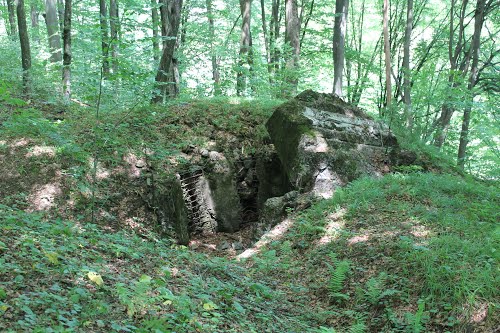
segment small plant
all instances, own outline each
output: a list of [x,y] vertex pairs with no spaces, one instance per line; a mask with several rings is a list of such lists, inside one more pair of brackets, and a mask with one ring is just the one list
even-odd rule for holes
[[328,264],[330,270],[329,289],[330,295],[333,299],[338,300],[348,299],[349,296],[341,292],[344,288],[344,283],[347,277],[347,275],[350,269],[350,262],[345,260],[340,261],[337,259],[335,254],[329,254],[332,260],[334,265],[332,266]]

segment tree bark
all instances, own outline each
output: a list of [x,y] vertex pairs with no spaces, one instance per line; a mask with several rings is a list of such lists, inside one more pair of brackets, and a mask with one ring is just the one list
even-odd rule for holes
[[249,53],[251,45],[251,33],[250,29],[251,23],[251,4],[252,0],[240,0],[240,9],[242,17],[242,25],[241,30],[240,45],[238,66],[236,90],[237,90],[237,96],[241,96],[245,94],[247,83],[247,74],[252,68],[244,69],[245,64],[251,65],[250,55]]
[[334,72],[334,77],[333,92],[340,97],[343,97],[342,88],[342,84],[345,56],[345,37],[347,29],[348,10],[349,2],[348,0],[336,0],[335,21],[333,39],[333,50]]
[[472,59],[472,63],[470,68],[470,72],[468,85],[468,89],[470,93],[470,102],[465,109],[464,112],[460,137],[457,161],[457,165],[462,169],[464,169],[466,157],[466,153],[468,141],[470,120],[471,118],[472,105],[474,96],[473,89],[477,82],[478,73],[479,55],[481,32],[484,23],[486,6],[486,0],[477,0],[474,18],[474,31],[471,45],[470,54]]
[[110,0],[109,16],[110,18],[110,38],[111,36],[110,45],[111,50],[112,68],[113,72],[115,75],[118,71],[118,49],[119,39],[118,41],[119,36],[118,32],[119,28],[119,17],[118,0]]
[[17,0],[17,6],[16,10],[17,14],[17,19],[21,52],[21,56],[23,73],[22,77],[23,85],[23,91],[25,95],[29,96],[31,92],[31,55],[29,39],[26,21],[26,17],[24,4],[24,0]]
[[109,34],[108,30],[107,11],[106,0],[99,0],[100,16],[101,43],[101,47],[103,60],[102,65],[103,76],[106,78],[108,77],[110,72],[109,59]]
[[388,25],[389,23],[389,0],[384,0],[383,17],[383,22],[384,44],[385,66],[385,75],[386,97],[386,107],[389,108],[391,107],[392,96],[391,73],[391,57],[390,52],[391,50],[390,45]]
[[209,33],[210,47],[212,70],[212,76],[214,88],[213,87],[214,94],[216,96],[221,94],[219,66],[215,49],[215,31],[213,11],[212,4],[212,0],[206,0],[207,11],[207,15],[209,26]]
[[63,37],[63,65],[62,80],[63,98],[65,102],[69,102],[71,95],[71,69],[70,69],[72,57],[71,48],[71,34],[72,12],[72,0],[65,0],[64,12]]
[[151,0],[152,17],[152,21],[153,43],[153,58],[155,62],[156,65],[158,61],[160,53],[159,42],[159,37],[158,30],[159,22],[157,5],[157,1],[155,0]]
[[413,127],[413,117],[411,97],[411,83],[410,60],[410,49],[411,37],[413,25],[413,0],[407,0],[407,15],[404,46],[403,69],[404,80],[403,84],[404,88],[404,99],[406,119],[406,124],[407,128],[411,131]]
[[57,8],[59,23],[59,30],[62,34],[64,27],[64,4],[65,0],[57,0]]
[[274,81],[272,75],[273,71],[271,61],[270,42],[267,29],[267,26],[265,10],[265,2],[266,1],[262,0],[260,1],[261,9],[261,13],[262,29],[264,37],[264,40],[265,52],[267,68],[269,76],[269,84],[273,84]]
[[[175,43],[174,50],[168,72],[166,82],[163,93],[165,98],[168,97],[176,97],[179,92],[179,84],[180,78],[178,66],[178,60],[176,56],[176,52],[178,48],[179,44],[179,38],[177,38]],[[162,38],[163,42],[163,48],[167,47],[167,41],[169,32],[171,29],[170,22],[169,9],[171,5],[170,2],[176,0],[160,0],[161,6],[160,6]]]
[[7,0],[8,14],[10,30],[7,30],[12,39],[16,39],[15,38],[17,34],[16,23],[16,17],[15,0]]
[[271,65],[273,69],[274,73],[278,73],[280,64],[279,65],[280,51],[277,45],[277,41],[279,37],[280,33],[280,17],[279,13],[280,5],[280,0],[272,0],[272,12],[270,24],[270,39],[269,37],[270,45],[270,57]]
[[300,50],[300,24],[298,15],[297,0],[286,0],[285,4],[286,22],[286,26],[285,43],[289,48],[291,52],[287,52],[285,82],[289,85],[284,89],[284,97],[289,97],[296,93],[298,84],[298,74]]
[[32,32],[32,39],[37,42],[39,41],[39,11],[37,2],[33,1],[31,4],[30,9],[30,13]]
[[56,0],[46,0],[45,2],[46,12],[45,19],[47,27],[49,47],[51,56],[50,57],[50,62],[55,63],[60,62],[62,59],[60,38],[59,31],[59,26],[57,14],[57,7]]
[[169,73],[175,48],[180,23],[182,7],[182,0],[168,0],[166,9],[168,16],[168,27],[165,28],[167,38],[165,38],[163,51],[156,77],[155,78],[156,83],[155,86],[155,92],[153,95],[151,102],[154,103],[159,103],[163,101],[167,89],[166,84],[168,81],[168,73]]

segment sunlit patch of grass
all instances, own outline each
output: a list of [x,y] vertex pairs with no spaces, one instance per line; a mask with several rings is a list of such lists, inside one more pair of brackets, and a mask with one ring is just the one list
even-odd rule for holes
[[[419,331],[459,331],[473,328],[485,331],[499,325],[500,319],[498,315],[500,280],[498,269],[500,238],[500,192],[495,183],[490,185],[454,176],[418,173],[389,175],[381,179],[359,179],[339,192],[330,200],[320,202],[295,217],[296,222],[284,240],[291,243],[292,253],[285,255],[292,257],[292,268],[303,272],[299,279],[303,285],[308,285],[321,301],[327,303],[333,300],[321,295],[328,294],[329,279],[336,266],[329,258],[333,253],[337,261],[346,260],[350,261],[350,271],[334,304],[337,314],[325,320],[335,327],[345,327],[356,323],[358,316],[369,319],[365,321],[369,331],[414,332],[417,326]],[[342,211],[341,218],[336,221],[335,238],[318,246],[319,241],[331,232],[332,216]],[[283,277],[284,269],[278,264],[286,258],[277,256],[274,275]],[[378,280],[384,275],[383,283]]]

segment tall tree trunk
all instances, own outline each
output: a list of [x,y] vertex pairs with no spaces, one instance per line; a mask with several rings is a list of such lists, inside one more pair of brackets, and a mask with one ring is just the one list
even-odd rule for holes
[[343,95],[342,90],[342,81],[344,68],[345,52],[345,37],[347,29],[348,7],[349,5],[348,0],[336,0],[335,21],[334,27],[333,42],[334,77],[333,92],[340,97],[344,96]]
[[221,94],[220,81],[220,77],[219,66],[215,49],[215,31],[213,11],[212,4],[212,0],[206,0],[207,11],[207,15],[209,26],[209,33],[210,47],[212,70],[212,76],[214,87],[213,91],[216,96]]
[[56,4],[56,0],[45,0],[45,7],[46,11],[45,15],[45,19],[47,27],[49,47],[51,56],[50,57],[50,62],[55,63],[60,62],[62,59],[60,38],[59,31],[58,27],[59,27]]
[[24,5],[24,0],[17,0],[17,19],[19,35],[20,42],[23,74],[23,90],[24,94],[28,96],[31,92],[31,56],[29,39],[26,21],[26,17]]
[[251,45],[251,33],[250,29],[251,23],[251,4],[252,0],[240,0],[240,7],[242,18],[242,22],[240,42],[240,46],[238,66],[237,79],[237,95],[241,96],[245,94],[247,82],[247,73],[250,69],[250,67],[248,71],[244,68],[245,64],[250,64],[251,62],[249,53]]
[[111,38],[110,43],[112,63],[112,69],[115,75],[118,71],[118,49],[119,39],[118,41],[119,36],[118,32],[119,28],[119,17],[118,0],[110,0],[109,16],[110,18],[110,36]]
[[64,13],[63,38],[63,65],[62,80],[63,98],[66,102],[70,102],[71,92],[71,71],[70,69],[72,57],[71,48],[71,32],[72,10],[72,0],[65,0]]
[[462,169],[464,168],[466,157],[466,152],[468,141],[470,120],[471,118],[472,105],[474,96],[473,89],[477,83],[478,73],[479,55],[481,32],[484,22],[486,6],[486,0],[477,0],[474,18],[474,32],[473,34],[470,52],[472,60],[469,77],[468,88],[471,98],[469,105],[465,108],[464,112],[458,152],[457,161],[458,166]]
[[168,20],[168,27],[166,27],[166,36],[162,53],[162,55],[156,77],[155,91],[152,98],[152,103],[158,103],[162,102],[166,93],[166,83],[168,82],[170,69],[177,39],[181,17],[182,5],[182,0],[169,0],[166,7]]
[[159,36],[158,32],[159,22],[157,5],[158,5],[156,0],[151,0],[152,20],[153,43],[153,58],[155,62],[155,66],[158,62],[160,53],[159,44]]
[[32,1],[30,8],[30,13],[32,32],[32,39],[37,42],[39,42],[39,14],[38,3],[34,1]]
[[273,81],[272,72],[273,72],[271,60],[270,43],[269,37],[268,35],[266,18],[265,9],[265,2],[266,1],[262,0],[260,1],[261,9],[261,13],[262,29],[264,37],[264,43],[266,55],[266,60],[267,68],[269,76],[269,83],[273,85]]
[[383,17],[383,22],[384,44],[385,66],[385,76],[386,98],[386,107],[389,108],[391,107],[392,96],[391,73],[391,56],[390,52],[391,52],[388,27],[389,23],[389,0],[384,0]]
[[7,0],[8,13],[10,29],[8,32],[12,39],[16,39],[15,38],[17,34],[16,23],[16,10],[14,4],[15,6],[15,0]]
[[[451,1],[449,32],[448,49],[448,56],[450,65],[448,79],[450,92],[442,106],[440,115],[433,127],[437,130],[434,139],[434,145],[441,149],[445,141],[447,131],[450,125],[451,120],[454,113],[455,109],[451,102],[452,98],[452,90],[460,84],[456,79],[456,71],[459,69],[458,60],[462,53],[465,46],[464,36],[466,11],[468,0],[462,0],[461,6],[459,14],[458,31],[457,33],[458,39],[454,45],[454,37],[457,27],[454,26],[456,0]],[[460,68],[465,68],[465,61],[463,61]]]
[[291,52],[287,52],[286,67],[285,81],[289,86],[285,88],[284,97],[288,97],[296,93],[298,84],[298,74],[300,50],[300,23],[298,15],[297,0],[286,0],[285,4],[286,22],[285,43],[289,48]]
[[57,0],[57,8],[59,23],[59,29],[62,34],[64,27],[64,4],[65,0]]
[[109,76],[110,71],[109,60],[109,35],[108,28],[107,11],[106,0],[99,0],[100,14],[100,19],[101,41],[101,45],[103,60],[102,65],[103,75],[105,78]]
[[[178,48],[179,44],[179,39],[177,37],[170,65],[168,66],[169,70],[167,74],[167,78],[163,93],[165,97],[176,97],[179,92],[179,79],[180,81],[178,66],[178,60],[176,56],[176,52]],[[163,43],[162,42],[163,48],[167,47],[167,42],[169,31],[171,30],[170,23],[169,9],[173,0],[160,0],[161,5],[160,9],[161,19],[161,27]]]
[[404,88],[404,99],[406,119],[406,125],[411,132],[413,125],[413,117],[411,97],[411,83],[410,60],[410,49],[411,37],[413,25],[413,0],[407,0],[407,14],[405,36],[404,46],[403,69],[404,80],[403,84]]
[[270,24],[270,58],[274,73],[277,73],[279,70],[279,65],[280,51],[277,43],[280,33],[280,17],[279,13],[280,5],[280,0],[272,0],[272,12]]

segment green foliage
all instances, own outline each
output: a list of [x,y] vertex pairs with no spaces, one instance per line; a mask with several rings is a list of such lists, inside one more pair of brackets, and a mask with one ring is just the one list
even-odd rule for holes
[[336,256],[334,253],[330,256],[333,262],[334,266],[330,266],[330,273],[329,286],[330,296],[335,299],[348,299],[348,296],[340,292],[344,289],[344,282],[346,281],[347,275],[350,269],[350,265],[349,261],[343,260],[341,261],[337,260]]
[[293,314],[282,315],[283,306],[296,313],[307,311],[300,305],[291,303],[265,282],[256,280],[250,276],[245,268],[222,258],[210,259],[204,256],[173,245],[168,239],[158,239],[154,233],[144,233],[140,236],[126,231],[108,233],[97,226],[80,221],[76,224],[62,219],[51,219],[41,213],[29,213],[0,204],[0,273],[3,283],[0,292],[0,325],[7,331],[31,331],[35,332],[64,331],[84,331],[105,332],[109,331],[216,332],[260,332],[270,329],[274,331],[288,331],[298,329],[304,332],[310,331],[308,321],[297,321]]
[[[278,253],[273,262],[284,262],[287,256],[294,258],[287,270],[297,270],[306,273],[297,275],[316,294],[328,294],[335,302],[333,314],[319,313],[316,318],[331,318],[336,324],[323,325],[323,332],[356,330],[416,333],[443,329],[456,332],[467,326],[474,309],[489,304],[492,308],[498,305],[497,291],[500,286],[500,280],[496,273],[499,258],[496,250],[500,245],[498,229],[498,187],[496,183],[482,183],[472,179],[449,175],[411,172],[388,175],[380,179],[359,179],[336,193],[332,199],[319,202],[295,217],[295,223],[283,241],[292,243],[292,252]],[[495,327],[499,317],[490,310],[480,329]],[[333,224],[336,229],[331,241],[323,244],[318,243]],[[280,266],[276,265],[271,273],[282,279],[288,277]],[[295,274],[290,280],[298,279]]]

